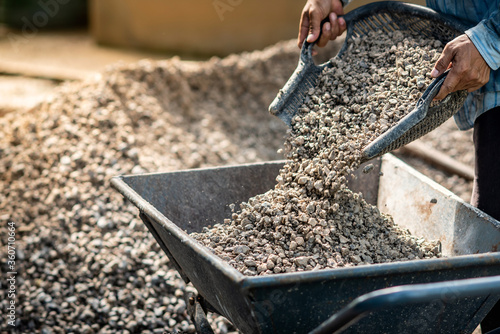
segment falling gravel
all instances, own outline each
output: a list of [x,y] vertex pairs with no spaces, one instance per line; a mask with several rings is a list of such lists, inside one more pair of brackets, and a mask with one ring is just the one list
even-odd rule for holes
[[[173,59],[159,62],[145,60],[136,64],[113,66],[99,76],[82,83],[73,83],[61,86],[52,99],[25,113],[10,114],[0,119],[0,221],[1,267],[6,268],[7,221],[16,225],[17,317],[15,331],[21,333],[156,333],[182,331],[195,332],[186,315],[185,291],[189,290],[174,270],[152,236],[138,219],[137,210],[110,187],[109,178],[122,174],[167,171],[190,168],[262,161],[283,158],[277,151],[283,142],[286,127],[267,113],[267,107],[293,71],[299,56],[294,42],[278,44],[266,50],[193,63]],[[232,330],[223,318],[211,321],[218,334]],[[6,310],[8,301],[2,280],[0,308]],[[11,329],[3,320],[0,325],[2,333]]]
[[[0,264],[4,273],[6,266],[7,221],[16,223],[17,316],[15,333],[129,333],[194,332],[188,321],[183,294],[194,289],[185,285],[137,216],[137,210],[109,187],[109,178],[121,174],[166,171],[189,168],[251,162],[284,158],[275,152],[282,146],[286,127],[268,114],[267,107],[291,74],[297,63],[298,53],[295,41],[288,41],[265,50],[197,63],[186,62],[175,59],[160,62],[144,61],[137,64],[113,66],[92,80],[64,85],[55,93],[53,99],[23,113],[12,113],[0,118],[0,191]],[[217,334],[235,330],[225,319],[211,315],[211,323]],[[5,283],[1,280],[0,307],[3,313],[7,306]],[[459,132],[447,128],[436,143],[444,142],[443,138]],[[0,332],[13,332],[3,320],[0,325]],[[467,144],[459,147],[459,156],[470,150]]]
[[380,213],[376,207],[367,203],[360,194],[353,193],[347,186],[347,177],[359,167],[362,149],[376,137],[387,130],[410,111],[431,81],[428,75],[440,53],[440,42],[398,32],[391,33],[374,32],[365,38],[358,38],[349,42],[350,46],[342,58],[333,58],[331,68],[326,68],[320,76],[315,87],[310,89],[304,103],[292,121],[292,126],[285,143],[287,162],[278,176],[275,188],[240,205],[240,210],[229,219],[211,229],[205,227],[204,232],[191,235],[245,275],[253,276],[417,259],[440,257],[438,243],[417,238],[394,224],[390,216]]

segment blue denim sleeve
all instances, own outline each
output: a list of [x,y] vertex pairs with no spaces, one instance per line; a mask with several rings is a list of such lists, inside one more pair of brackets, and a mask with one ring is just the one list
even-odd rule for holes
[[497,70],[500,66],[500,8],[495,11],[487,18],[478,23],[477,25],[465,32],[471,40],[478,50],[483,58],[492,70]]
[[352,0],[340,0],[343,6],[344,7],[348,5]]

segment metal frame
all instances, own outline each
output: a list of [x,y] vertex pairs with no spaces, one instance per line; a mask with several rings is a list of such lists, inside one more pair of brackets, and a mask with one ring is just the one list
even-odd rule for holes
[[361,296],[357,298],[344,308],[315,329],[309,334],[338,334],[343,332],[349,327],[371,313],[385,309],[395,308],[412,304],[427,303],[439,300],[445,303],[455,300],[459,298],[484,296],[496,293],[500,293],[500,276],[492,276],[494,277],[468,279],[435,283],[400,286],[378,290]]
[[[429,260],[422,260],[307,272],[254,277],[244,276],[190,237],[185,231],[222,221],[231,211],[226,205],[243,201],[272,187],[283,162],[269,162],[257,164],[120,177],[112,179],[112,185],[138,207],[145,222],[162,248],[176,266],[186,282],[191,281],[204,300],[206,308],[224,316],[244,333],[271,333],[306,332],[312,330],[357,297],[387,287],[412,284],[433,283],[453,280],[500,275],[500,253],[488,253]],[[446,317],[454,313],[458,323],[467,318],[468,328],[478,324],[497,300],[500,295],[492,295],[447,306]],[[482,249],[486,249],[485,242],[493,241],[500,231],[500,225],[483,213],[471,208],[464,217],[479,226],[483,224],[489,238],[480,240]],[[384,178],[408,178],[411,169],[390,156],[383,159]],[[378,312],[376,317],[368,316],[352,326],[354,332],[368,322],[376,328],[400,315]],[[441,197],[453,201],[452,195],[445,193],[438,196],[439,189],[429,188],[429,198],[438,198],[438,205],[445,204]],[[466,210],[469,206],[456,198],[456,214]],[[379,178],[380,166],[367,175],[360,172],[361,177]],[[425,314],[425,309],[405,310],[406,314]],[[362,185],[369,185],[371,181],[356,179]],[[475,246],[471,245],[470,249],[473,253]],[[392,175],[391,166],[395,169]]]

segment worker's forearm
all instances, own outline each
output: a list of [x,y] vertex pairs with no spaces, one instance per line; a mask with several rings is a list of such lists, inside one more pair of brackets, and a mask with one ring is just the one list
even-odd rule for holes
[[497,70],[500,66],[500,9],[494,12],[487,18],[482,21],[472,28],[467,30],[466,33],[470,39],[474,44],[483,58],[492,70]]

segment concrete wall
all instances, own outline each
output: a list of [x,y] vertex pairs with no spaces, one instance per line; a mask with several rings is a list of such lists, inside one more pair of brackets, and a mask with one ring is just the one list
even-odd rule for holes
[[[145,49],[209,55],[225,55],[230,53],[260,49],[279,41],[296,38],[301,12],[306,0],[195,0],[90,0],[90,23],[92,35],[98,43],[104,44]],[[355,0],[345,10],[349,10],[373,1]],[[423,5],[423,0],[411,1]]]
[[180,51],[205,54],[225,54],[247,50],[255,50],[282,40],[296,37],[303,0],[275,0],[269,1],[247,0],[200,0],[196,1],[174,0],[91,0],[91,30],[94,37],[99,43],[150,49]]

